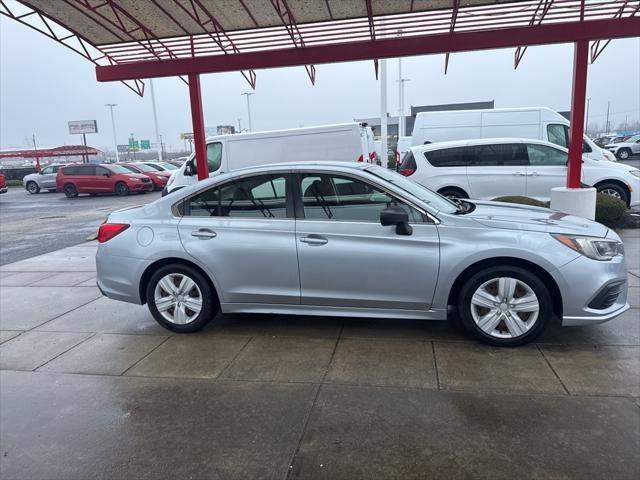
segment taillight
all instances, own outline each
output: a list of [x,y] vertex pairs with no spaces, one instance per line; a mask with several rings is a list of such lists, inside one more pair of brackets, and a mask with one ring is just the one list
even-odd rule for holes
[[407,176],[407,177],[412,175],[416,170],[414,169],[406,168],[404,169],[400,169],[399,171],[402,175]]
[[375,162],[376,153],[374,152],[370,152],[369,154],[369,158],[372,162],[376,163]]
[[358,158],[357,161],[358,162],[363,162],[364,158],[362,153]]
[[126,224],[112,223],[103,223],[99,228],[97,236],[97,240],[99,243],[103,243],[113,238],[127,229],[130,225]]

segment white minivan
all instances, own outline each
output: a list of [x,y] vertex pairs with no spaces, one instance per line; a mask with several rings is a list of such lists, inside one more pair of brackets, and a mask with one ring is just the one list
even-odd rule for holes
[[[498,138],[443,142],[412,147],[403,159],[399,171],[421,185],[450,198],[469,198],[489,200],[506,195],[528,196],[543,201],[549,201],[552,188],[566,185],[568,152],[566,148],[544,141],[528,139]],[[584,156],[582,168],[582,183],[593,186],[600,192],[621,199],[629,206],[640,206],[640,170],[625,164],[594,160]]]
[[[373,132],[369,126],[355,122],[351,123],[282,130],[214,136],[207,139],[207,158],[210,176],[242,168],[273,163],[328,160],[375,163],[376,159]],[[163,195],[197,182],[195,155],[193,153],[180,168],[174,171],[163,191]]]
[[[419,112],[416,117],[413,132],[413,146],[445,141],[485,138],[511,137],[518,138],[527,138],[548,141],[563,147],[568,147],[569,141],[569,123],[566,118],[550,108],[544,107],[525,107],[521,108],[510,108],[427,112]],[[597,146],[589,137],[583,136],[583,155],[596,160],[616,161],[616,157],[610,152]]]

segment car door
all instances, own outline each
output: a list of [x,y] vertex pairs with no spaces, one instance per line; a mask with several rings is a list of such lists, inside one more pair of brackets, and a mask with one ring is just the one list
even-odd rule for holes
[[56,177],[57,167],[52,166],[48,166],[42,170],[40,180],[39,178],[40,188],[43,189],[52,189],[56,188],[55,181],[56,183]]
[[526,183],[526,196],[534,198],[543,201],[549,201],[552,188],[565,186],[567,173],[567,152],[548,145],[529,143],[526,146],[528,159]]
[[186,199],[183,204],[184,212],[178,228],[181,241],[186,251],[208,270],[215,278],[223,301],[229,303],[299,304],[300,296],[295,237],[295,222],[292,206],[287,207],[286,196],[289,175],[278,173],[249,176],[229,181],[221,185],[211,187]]
[[95,177],[96,167],[93,165],[80,165],[75,168],[75,174],[74,178],[76,187],[79,193],[91,193],[96,191],[96,181]]
[[467,155],[467,175],[470,189],[469,194],[470,198],[490,200],[501,196],[524,195],[526,190],[526,170],[525,166],[526,150],[524,144],[514,143],[498,143],[494,144],[485,144],[466,147],[468,151]]
[[95,168],[95,172],[92,179],[92,185],[95,191],[104,192],[113,192],[115,189],[115,184],[112,178],[113,172],[104,167],[96,166]]
[[[421,213],[373,184],[351,176],[310,172],[300,174],[295,186],[299,203],[296,232],[302,303],[308,305],[371,308],[424,310],[430,307],[438,277],[439,261],[439,237],[435,224],[426,222]],[[413,231],[412,235],[398,235],[394,226],[381,226],[379,218],[381,210],[392,204],[398,204],[408,211]]]

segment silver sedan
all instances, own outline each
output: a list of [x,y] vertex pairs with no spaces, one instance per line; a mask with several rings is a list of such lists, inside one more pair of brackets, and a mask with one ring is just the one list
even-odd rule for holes
[[113,299],[148,305],[152,315],[163,326],[175,332],[192,332],[203,328],[219,311],[437,320],[455,319],[474,337],[492,345],[513,346],[530,342],[556,317],[565,325],[590,325],[610,320],[627,310],[627,273],[623,246],[617,234],[599,223],[547,209],[469,200],[454,203],[404,177],[381,167],[340,162],[322,162],[263,166],[223,174],[184,189],[149,204],[112,213],[98,234],[97,283],[103,294]]

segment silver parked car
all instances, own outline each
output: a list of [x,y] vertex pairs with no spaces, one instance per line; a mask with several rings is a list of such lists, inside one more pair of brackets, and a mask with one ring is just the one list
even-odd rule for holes
[[444,320],[453,306],[467,331],[486,343],[513,347],[533,340],[556,316],[566,325],[589,325],[607,321],[627,310],[627,274],[623,246],[616,233],[593,221],[541,208],[468,200],[455,203],[383,167],[342,162],[320,162],[263,166],[227,173],[200,182],[143,207],[136,207],[112,213],[98,233],[97,283],[103,294],[113,299],[147,305],[160,325],[177,332],[194,332],[208,323],[219,311]]
[[56,192],[56,177],[58,168],[65,165],[50,165],[45,167],[38,172],[26,175],[23,179],[23,185],[30,194],[36,194],[43,190],[47,190],[50,192]]
[[605,148],[615,154],[619,159],[624,160],[628,159],[631,155],[640,154],[640,135],[634,135],[626,140],[621,142],[606,144]]

